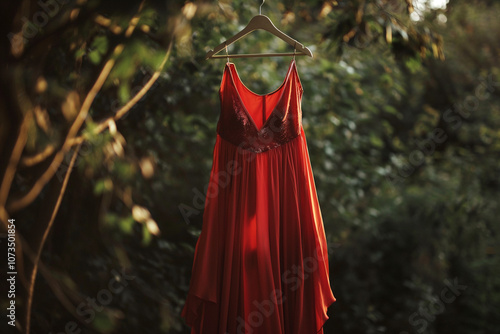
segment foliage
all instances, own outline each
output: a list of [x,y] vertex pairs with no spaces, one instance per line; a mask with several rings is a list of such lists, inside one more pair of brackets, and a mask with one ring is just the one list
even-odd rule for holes
[[[69,1],[57,7],[50,19],[30,36],[20,17],[34,18],[43,9],[34,0],[29,7],[17,3],[5,4],[2,32],[6,37],[0,56],[5,66],[1,68],[0,143],[1,157],[0,220],[17,219],[19,281],[25,283],[19,295],[18,331],[25,328],[30,286],[34,286],[30,318],[32,333],[62,333],[72,321],[84,333],[190,333],[179,316],[188,290],[194,247],[202,225],[202,208],[186,219],[178,208],[180,204],[196,208],[208,182],[218,114],[218,91],[224,60],[204,61],[204,54],[240,29],[258,10],[258,4],[240,1],[198,2]],[[424,11],[419,22],[409,18],[414,9],[411,1],[315,1],[266,3],[262,9],[278,27],[312,49],[314,59],[298,58],[298,69],[304,89],[303,122],[329,244],[332,287],[338,301],[331,306],[324,333],[497,333],[500,327],[496,314],[500,306],[498,181],[500,140],[499,4],[489,1],[469,2],[450,0],[446,8]],[[243,81],[256,92],[269,92],[282,80],[289,58],[234,59]],[[282,51],[289,47],[264,32],[254,32],[229,48],[229,52]],[[118,278],[124,288],[94,309],[86,298],[97,298]],[[39,263],[36,284],[29,284],[34,262]],[[42,185],[34,198],[28,202],[29,191]],[[41,244],[40,262],[33,257]]]

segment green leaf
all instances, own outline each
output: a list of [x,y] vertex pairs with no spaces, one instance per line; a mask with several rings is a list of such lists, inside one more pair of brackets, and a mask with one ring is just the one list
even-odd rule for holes
[[127,84],[129,83],[124,83],[119,86],[118,95],[121,103],[124,104],[130,100],[130,86]]
[[142,224],[143,228],[142,227],[143,235],[142,243],[144,246],[148,246],[150,243],[152,239],[152,235],[151,234],[147,228],[146,224]]
[[132,233],[134,224],[136,224],[135,220],[133,219],[132,215],[131,215],[126,218],[121,219],[119,223],[120,230],[125,234],[131,235],[130,234]]
[[108,46],[108,40],[106,36],[99,36],[95,38],[91,46],[91,49],[94,50],[98,51],[100,54],[104,54],[107,52]]
[[115,329],[115,325],[111,318],[106,314],[102,312],[98,312],[93,322],[93,324],[97,330],[101,333],[109,333],[113,331]]
[[395,115],[399,114],[398,110],[394,107],[390,105],[384,105],[384,111],[385,111],[391,114],[395,114]]
[[372,145],[379,148],[383,147],[383,142],[380,137],[373,133],[371,134],[370,135],[370,141]]
[[85,54],[85,50],[83,49],[78,49],[75,53],[75,57],[76,59],[81,57]]
[[88,55],[89,59],[92,63],[96,65],[100,63],[101,61],[101,56],[97,50],[92,50]]

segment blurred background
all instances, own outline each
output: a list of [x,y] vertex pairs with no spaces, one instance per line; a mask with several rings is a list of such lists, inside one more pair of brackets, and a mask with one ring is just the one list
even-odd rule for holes
[[[202,225],[202,203],[211,167],[219,109],[218,91],[225,60],[204,60],[205,53],[242,29],[259,10],[260,1],[208,1],[23,0],[2,2],[0,69],[0,220],[2,333],[190,333],[180,314],[187,293],[195,247]],[[330,307],[324,333],[360,334],[383,333],[434,333],[473,334],[500,333],[500,178],[500,3],[492,0],[396,0],[304,1],[267,1],[261,9],[279,28],[311,49],[315,58],[297,57],[298,72],[305,90],[302,103],[304,126],[329,247],[331,286],[338,301]],[[265,94],[280,85],[291,57],[234,59],[243,81],[254,91]],[[16,253],[16,327],[8,325],[7,271],[8,219],[15,219]],[[268,32],[257,31],[229,47],[229,53],[293,51]]]

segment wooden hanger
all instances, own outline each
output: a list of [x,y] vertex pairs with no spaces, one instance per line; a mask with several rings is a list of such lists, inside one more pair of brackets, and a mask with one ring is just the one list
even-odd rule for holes
[[[313,58],[313,55],[309,48],[306,47],[302,44],[284,33],[277,28],[267,16],[261,14],[261,8],[265,1],[263,1],[259,9],[259,15],[254,16],[243,30],[208,52],[205,59],[224,58],[238,58],[261,57],[286,56],[293,56],[306,55]],[[225,48],[230,45],[257,29],[266,30],[284,41],[294,47],[294,53],[273,53],[251,54],[215,55]]]

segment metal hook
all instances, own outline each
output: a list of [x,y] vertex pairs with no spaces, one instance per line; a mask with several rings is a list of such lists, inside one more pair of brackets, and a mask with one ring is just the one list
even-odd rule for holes
[[259,15],[261,15],[261,9],[265,2],[265,0],[263,0],[262,3],[259,8]]

